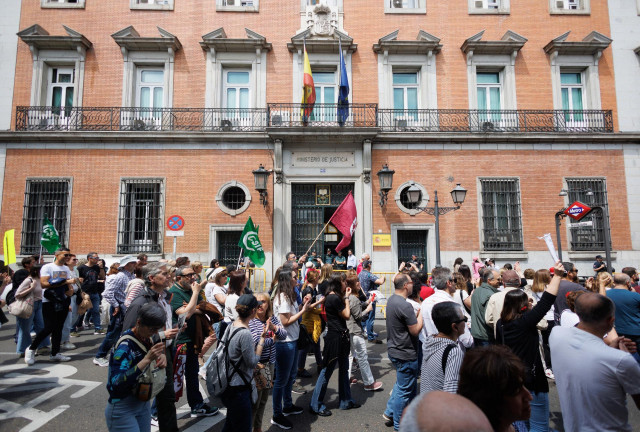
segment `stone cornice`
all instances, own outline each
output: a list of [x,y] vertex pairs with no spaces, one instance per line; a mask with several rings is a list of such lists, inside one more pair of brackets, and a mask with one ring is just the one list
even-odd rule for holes
[[291,38],[291,42],[287,44],[287,48],[291,53],[302,51],[305,40],[306,40],[307,53],[333,53],[338,54],[339,50],[339,44],[341,41],[342,49],[350,53],[357,51],[357,44],[353,43],[353,38],[335,28],[331,36],[324,37],[312,36],[309,28]]
[[440,39],[422,30],[419,31],[416,40],[397,40],[398,30],[397,30],[379,39],[378,43],[374,44],[372,48],[375,53],[400,54],[434,54],[440,52],[441,48]]
[[114,40],[120,47],[129,51],[170,51],[174,53],[183,47],[177,37],[160,27],[157,27],[161,37],[141,37],[132,25],[125,28],[111,35]]
[[575,42],[567,42],[566,40],[570,32],[569,31],[552,40],[544,47],[544,51],[548,54],[569,55],[588,55],[599,56],[603,50],[607,48],[611,44],[612,40],[606,36],[594,30],[581,41]]
[[84,35],[64,25],[63,26],[68,36],[57,35],[59,36],[51,36],[44,28],[37,24],[35,24],[17,33],[18,36],[28,45],[32,48],[40,50],[48,49],[53,50],[78,50],[85,51],[91,48],[92,44]]
[[212,49],[218,52],[254,52],[258,50],[267,52],[272,50],[272,44],[267,42],[265,37],[245,27],[247,38],[227,38],[225,30],[221,27],[211,32],[202,36],[203,41],[199,43],[203,49],[208,50]]
[[466,54],[469,55],[470,53],[474,55],[480,54],[491,55],[514,55],[521,49],[528,40],[522,36],[510,30],[507,31],[500,40],[494,41],[485,41],[481,40],[484,33],[484,30],[465,40],[460,49]]

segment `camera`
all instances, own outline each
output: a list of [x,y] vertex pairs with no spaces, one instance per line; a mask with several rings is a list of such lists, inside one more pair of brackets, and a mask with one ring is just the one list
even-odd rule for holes
[[162,342],[164,343],[166,339],[165,335],[166,334],[162,331],[151,336],[151,341],[153,345]]

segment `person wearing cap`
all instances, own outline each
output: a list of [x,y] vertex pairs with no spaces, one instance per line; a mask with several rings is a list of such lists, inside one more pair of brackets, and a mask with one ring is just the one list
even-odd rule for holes
[[96,355],[93,360],[93,363],[101,367],[106,367],[110,364],[107,356],[122,332],[124,318],[126,310],[124,303],[126,299],[126,288],[129,282],[135,278],[134,271],[138,259],[130,254],[121,258],[119,262],[119,272],[106,280],[103,298],[110,304],[110,321],[106,335]]
[[[521,278],[515,270],[507,270],[502,275],[504,290],[490,296],[485,313],[485,323],[492,328],[495,336],[496,330],[495,325],[499,318],[502,311],[506,294],[510,291],[517,289],[521,286]],[[546,329],[548,324],[545,319],[539,323],[538,329]],[[532,296],[528,297],[533,301]]]
[[220,397],[227,410],[226,420],[222,432],[231,431],[250,432],[252,428],[252,387],[253,372],[261,356],[269,329],[269,325],[265,324],[256,346],[248,323],[257,316],[257,308],[263,303],[251,294],[244,294],[239,297],[235,307],[238,317],[227,329],[223,339],[228,341],[229,371],[229,381],[226,389]]
[[[362,270],[358,275],[361,287],[366,296],[369,297],[369,292],[374,290],[385,282],[385,276],[378,277],[371,273],[371,268],[372,262],[368,259],[364,259],[362,263]],[[370,342],[378,344],[382,342],[378,339],[377,340],[378,334],[374,332],[374,328],[376,305],[375,300],[372,304],[372,310],[368,315],[364,324],[368,340]]]
[[604,264],[603,258],[600,254],[595,257],[596,261],[593,264],[593,269],[596,274],[596,275],[601,272],[606,272],[607,270],[607,266],[605,262]]

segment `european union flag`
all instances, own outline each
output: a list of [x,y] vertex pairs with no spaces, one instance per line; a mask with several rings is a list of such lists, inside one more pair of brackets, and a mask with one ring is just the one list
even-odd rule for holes
[[341,47],[341,40],[339,44],[340,56],[340,79],[338,100],[337,111],[337,115],[338,121],[340,125],[344,125],[345,121],[349,116],[349,86],[345,62],[343,57],[343,53]]

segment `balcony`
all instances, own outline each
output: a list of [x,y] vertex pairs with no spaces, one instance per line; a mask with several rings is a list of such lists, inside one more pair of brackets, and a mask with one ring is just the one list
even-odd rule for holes
[[439,132],[506,133],[613,133],[612,111],[594,110],[566,111],[562,110],[411,110],[378,109],[378,127],[384,132]]
[[265,132],[269,128],[370,128],[385,132],[442,133],[569,133],[574,134],[613,133],[613,119],[611,110],[583,110],[579,111],[547,110],[409,110],[379,109],[377,104],[350,104],[348,116],[338,116],[338,104],[316,104],[310,116],[303,118],[303,104],[271,103],[265,108],[236,109],[216,108],[157,108],[79,107],[68,108],[20,106],[16,108],[16,131],[44,132],[51,131],[159,131],[229,132]]

